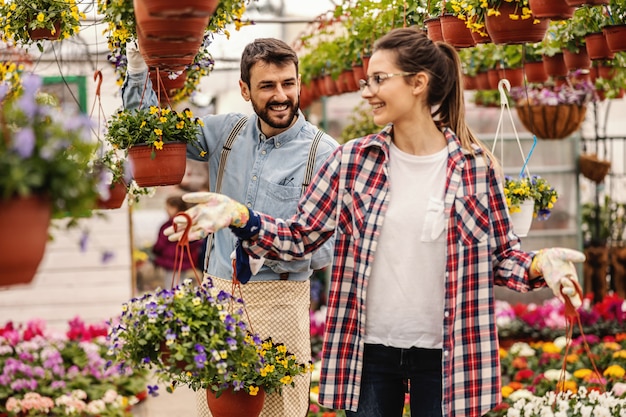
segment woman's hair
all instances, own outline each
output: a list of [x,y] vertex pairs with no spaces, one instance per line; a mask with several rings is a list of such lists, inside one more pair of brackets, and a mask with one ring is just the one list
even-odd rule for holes
[[407,72],[426,72],[429,77],[427,96],[427,104],[435,110],[432,115],[438,125],[450,127],[459,138],[463,147],[473,153],[472,143],[479,144],[489,156],[491,154],[484,144],[475,137],[465,122],[465,112],[462,77],[462,70],[460,58],[453,46],[443,42],[434,42],[429,39],[424,32],[414,28],[398,28],[392,30],[375,42],[373,51],[387,50],[395,53],[398,68]]
[[250,70],[257,62],[261,61],[281,67],[291,64],[295,65],[296,74],[299,72],[298,57],[295,51],[287,44],[279,39],[271,38],[259,38],[248,44],[243,51],[240,64],[240,79],[250,87]]

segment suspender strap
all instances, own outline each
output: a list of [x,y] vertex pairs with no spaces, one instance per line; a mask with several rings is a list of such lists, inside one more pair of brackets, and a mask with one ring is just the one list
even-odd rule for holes
[[215,193],[221,193],[221,186],[226,163],[229,154],[232,149],[232,146],[237,136],[247,121],[247,116],[244,116],[237,122],[231,131],[223,147],[221,152],[220,161],[218,166],[218,170]]
[[323,136],[323,132],[319,130],[316,134],[310,147],[309,152],[307,164],[303,181],[302,186],[301,194],[303,195],[311,181],[313,175],[315,163],[315,159],[317,152],[317,148],[322,136]]
[[[229,154],[232,149],[232,146],[237,136],[247,121],[248,117],[244,116],[235,124],[222,148],[218,169],[215,192],[220,194],[225,165]],[[205,273],[208,269],[210,255],[213,245],[214,234],[212,233],[208,235],[207,240],[206,250],[204,264],[204,271]]]

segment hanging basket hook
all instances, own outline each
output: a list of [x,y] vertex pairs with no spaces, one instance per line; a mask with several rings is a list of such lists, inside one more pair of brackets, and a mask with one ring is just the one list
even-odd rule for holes
[[[508,79],[504,78],[505,79],[500,79],[498,83],[498,88],[500,95],[500,99],[501,105],[507,104],[508,106],[508,98],[507,93],[510,93],[511,87],[510,81]],[[505,89],[506,87],[506,92],[504,91]]]

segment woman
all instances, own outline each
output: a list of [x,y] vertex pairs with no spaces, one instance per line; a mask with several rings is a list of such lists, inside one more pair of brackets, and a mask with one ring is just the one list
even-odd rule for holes
[[[393,30],[376,42],[369,66],[367,79],[361,81],[362,97],[369,102],[375,123],[386,126],[380,133],[353,140],[339,147],[321,168],[299,205],[299,213],[287,222],[254,212],[225,196],[213,194],[185,195],[186,201],[202,203],[189,210],[193,220],[192,239],[227,226],[244,242],[243,246],[252,256],[287,260],[309,256],[326,240],[334,237],[335,249],[323,350],[319,400],[323,406],[346,410],[347,417],[401,416],[405,390],[409,391],[412,416],[481,416],[501,401],[497,332],[494,313],[493,284],[524,292],[548,285],[560,295],[561,284],[579,305],[579,296],[571,291],[577,279],[573,261],[584,261],[582,253],[565,249],[546,249],[537,254],[520,251],[520,239],[513,233],[496,160],[465,124],[461,68],[458,54],[449,44],[432,42],[422,32],[407,28]],[[169,231],[170,240],[180,236]]]

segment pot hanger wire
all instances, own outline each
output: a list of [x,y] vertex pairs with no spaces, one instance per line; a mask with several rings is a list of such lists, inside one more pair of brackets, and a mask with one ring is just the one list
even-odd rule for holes
[[504,141],[503,134],[504,114],[506,113],[510,122],[518,148],[522,157],[523,165],[518,177],[520,178],[524,177],[524,172],[529,179],[530,177],[530,172],[528,168],[528,163],[537,143],[537,137],[533,133],[533,143],[529,151],[528,155],[525,155],[519,137],[512,115],[511,110],[509,105],[508,92],[510,92],[511,86],[510,81],[506,78],[498,80],[498,88],[500,95],[500,114],[494,140],[491,151],[495,156],[495,150],[499,140],[500,142],[500,161],[503,167],[504,165],[504,156],[503,152],[504,146]]

